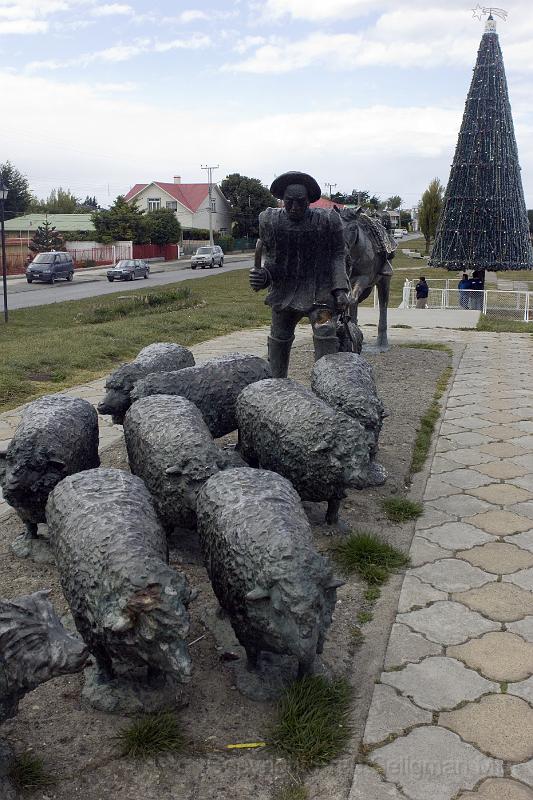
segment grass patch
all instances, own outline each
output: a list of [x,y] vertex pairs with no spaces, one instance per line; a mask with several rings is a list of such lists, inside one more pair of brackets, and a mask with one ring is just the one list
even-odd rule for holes
[[375,586],[370,587],[365,591],[364,596],[365,601],[370,603],[374,603],[379,598],[381,593],[379,588]]
[[436,423],[440,417],[441,409],[439,401],[446,390],[450,378],[452,374],[452,368],[448,367],[442,373],[437,382],[433,400],[431,404],[424,415],[421,419],[414,446],[410,470],[411,474],[418,472],[422,469],[428,455],[430,449],[432,438]]
[[533,322],[525,322],[523,321],[500,319],[481,314],[476,327],[477,331],[494,332],[528,333],[533,334]]
[[144,316],[165,311],[174,311],[184,308],[190,308],[200,303],[200,298],[188,287],[176,287],[176,288],[150,292],[143,294],[134,293],[125,296],[113,297],[112,302],[98,303],[80,312],[76,319],[77,324],[97,324],[114,321],[129,316]]
[[453,352],[450,346],[442,343],[428,342],[416,342],[412,343],[401,343],[397,346],[405,348],[413,349],[434,350],[446,352],[451,356]]
[[279,754],[290,759],[302,770],[326,765],[342,753],[350,737],[348,717],[351,695],[350,685],[345,680],[327,681],[323,676],[311,676],[295,682],[286,691],[280,701],[278,708],[278,719],[271,732],[270,742]]
[[273,800],[308,800],[309,796],[307,788],[300,782],[285,785],[274,795]]
[[55,785],[56,781],[53,777],[46,772],[43,761],[41,758],[30,753],[25,753],[15,759],[9,771],[9,777],[19,790],[33,790],[48,787]]
[[410,500],[406,498],[398,497],[386,498],[381,504],[389,520],[396,523],[402,523],[420,517],[423,512],[423,508],[422,504]]
[[334,555],[337,561],[344,571],[349,574],[355,573],[372,585],[380,585],[385,583],[393,570],[407,566],[409,562],[409,558],[398,550],[372,534],[356,533],[341,541],[334,549]]
[[[0,410],[6,410],[39,396],[93,380],[113,370],[120,362],[132,359],[146,345],[159,341],[172,341],[188,346],[241,329],[270,323],[270,308],[264,304],[264,292],[253,293],[248,286],[248,270],[243,269],[198,280],[190,280],[148,291],[144,287],[130,292],[11,311],[8,325],[0,325]],[[62,284],[57,284],[58,300],[61,296]]]
[[373,615],[371,611],[367,610],[363,610],[357,613],[357,620],[360,625],[367,624],[373,620]]
[[391,326],[391,328],[404,329],[412,329],[412,326],[405,324],[395,324]]
[[146,715],[135,720],[128,726],[119,731],[116,737],[121,747],[121,755],[133,758],[148,758],[164,752],[180,753],[184,751],[186,742],[176,717],[170,712],[162,712],[162,713]]

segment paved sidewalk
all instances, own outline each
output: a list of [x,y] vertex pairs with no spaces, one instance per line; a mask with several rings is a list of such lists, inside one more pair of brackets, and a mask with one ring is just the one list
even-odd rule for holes
[[364,736],[366,763],[357,765],[349,800],[533,800],[533,344],[530,336],[471,335],[451,388],[424,497],[424,513],[418,523],[411,550],[412,567],[406,573],[380,682],[376,685]]

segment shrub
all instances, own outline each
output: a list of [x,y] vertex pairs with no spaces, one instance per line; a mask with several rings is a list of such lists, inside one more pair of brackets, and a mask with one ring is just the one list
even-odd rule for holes
[[170,711],[141,717],[134,721],[128,726],[119,731],[116,737],[120,745],[122,755],[134,758],[147,758],[165,752],[183,752],[186,742],[176,718]]
[[335,558],[346,573],[357,573],[370,584],[382,584],[387,581],[392,570],[407,566],[409,562],[409,558],[394,547],[382,541],[373,534],[355,533],[338,544],[334,550]]
[[271,744],[280,754],[293,760],[299,768],[306,769],[327,764],[342,752],[350,736],[348,717],[351,695],[351,688],[345,680],[328,681],[322,676],[310,676],[297,681],[288,688],[281,699],[278,708],[278,719],[272,730]]
[[423,507],[420,503],[412,501],[406,498],[398,497],[385,499],[381,504],[389,520],[396,523],[400,523],[415,519],[422,515],[423,511]]

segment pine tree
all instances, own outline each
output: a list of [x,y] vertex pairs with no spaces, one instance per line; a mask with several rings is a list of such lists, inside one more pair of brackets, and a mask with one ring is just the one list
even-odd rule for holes
[[29,249],[35,253],[44,252],[48,252],[54,250],[64,250],[64,241],[53,225],[47,219],[43,224],[38,227],[32,239],[29,244]]
[[494,20],[490,15],[479,49],[471,85],[466,101],[465,110],[431,258],[429,264],[459,271],[478,268],[501,270],[531,269],[533,265],[533,251],[529,237],[529,229],[518,160],[518,154],[502,55]]

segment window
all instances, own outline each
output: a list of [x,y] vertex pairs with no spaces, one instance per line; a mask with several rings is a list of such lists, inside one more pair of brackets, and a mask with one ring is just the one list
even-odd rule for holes
[[216,213],[216,200],[217,199],[213,198],[211,200],[211,209],[213,213]]
[[177,201],[167,201],[166,203],[166,207],[167,209],[175,212],[176,210],[177,212]]
[[148,211],[152,211],[159,210],[161,206],[161,202],[160,198],[148,198]]

